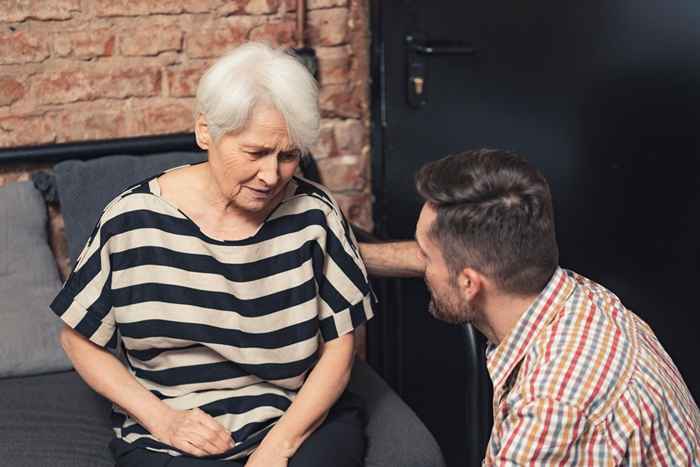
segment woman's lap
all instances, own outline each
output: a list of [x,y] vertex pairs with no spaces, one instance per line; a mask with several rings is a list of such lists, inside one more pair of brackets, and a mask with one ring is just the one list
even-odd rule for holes
[[[330,465],[337,467],[360,467],[364,465],[365,444],[363,407],[360,399],[350,393],[346,392],[330,411],[328,417],[321,426],[310,435],[289,461],[288,467],[326,467]],[[122,441],[115,439],[110,446],[118,467],[213,467],[217,465],[229,467],[243,467],[246,460],[234,461],[222,461],[181,456],[177,457],[144,449],[134,449]]]
[[362,401],[350,393],[346,392],[332,409],[324,423],[308,437],[289,462],[288,467],[326,467],[331,465],[335,467],[360,467],[364,465],[364,458],[366,441],[364,431],[364,411]]

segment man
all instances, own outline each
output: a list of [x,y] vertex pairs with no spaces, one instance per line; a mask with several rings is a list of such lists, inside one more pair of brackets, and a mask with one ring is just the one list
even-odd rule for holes
[[416,227],[416,242],[361,246],[369,270],[376,274],[418,275],[422,270],[431,295],[430,311],[436,318],[452,323],[471,323],[488,338],[487,364],[494,388],[494,425],[484,461],[485,465],[561,464],[578,465],[700,465],[700,412],[672,361],[651,330],[639,317],[628,311],[614,294],[588,279],[559,267],[551,197],[548,184],[541,174],[515,154],[497,150],[469,151],[427,164],[417,173],[416,186],[425,201]]

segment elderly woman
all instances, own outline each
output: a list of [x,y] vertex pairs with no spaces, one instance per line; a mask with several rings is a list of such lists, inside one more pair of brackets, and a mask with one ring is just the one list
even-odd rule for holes
[[[220,59],[205,73],[198,87],[195,132],[198,145],[209,152],[207,162],[176,168],[131,187],[108,204],[63,289],[51,306],[65,323],[61,343],[81,376],[92,388],[112,401],[115,438],[110,445],[119,466],[186,466],[217,462],[251,467],[363,465],[364,443],[360,404],[345,391],[353,362],[353,329],[372,316],[366,273],[353,237],[336,203],[324,188],[294,175],[301,158],[318,136],[319,120],[316,82],[292,55],[250,42]],[[115,348],[119,342],[127,359],[124,365],[103,347]]]

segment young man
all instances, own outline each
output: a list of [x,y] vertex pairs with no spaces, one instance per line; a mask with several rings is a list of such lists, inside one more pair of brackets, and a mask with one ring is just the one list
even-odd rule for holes
[[425,200],[416,229],[416,242],[360,246],[369,270],[376,274],[409,276],[423,273],[431,295],[430,311],[436,318],[453,323],[471,323],[488,338],[487,364],[494,388],[494,425],[485,457],[484,465],[563,464],[584,465],[700,465],[700,412],[674,364],[646,323],[627,309],[612,292],[588,279],[559,267],[551,197],[547,182],[540,173],[515,154],[497,150],[469,151],[427,164],[417,173],[416,187]]

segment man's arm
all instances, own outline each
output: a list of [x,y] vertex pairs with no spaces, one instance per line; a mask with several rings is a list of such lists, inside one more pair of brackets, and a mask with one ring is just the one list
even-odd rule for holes
[[424,261],[419,248],[415,241],[399,241],[401,242],[379,243],[359,243],[360,252],[370,275],[389,277],[419,277],[423,276],[425,269]]
[[585,443],[586,418],[584,413],[574,406],[551,399],[542,398],[526,402],[521,402],[510,408],[510,413],[499,427],[494,427],[499,433],[500,441],[498,449],[495,453],[490,445],[483,465],[491,467],[511,467],[523,465],[538,465],[542,466],[570,464],[586,452],[590,451],[591,446]]

